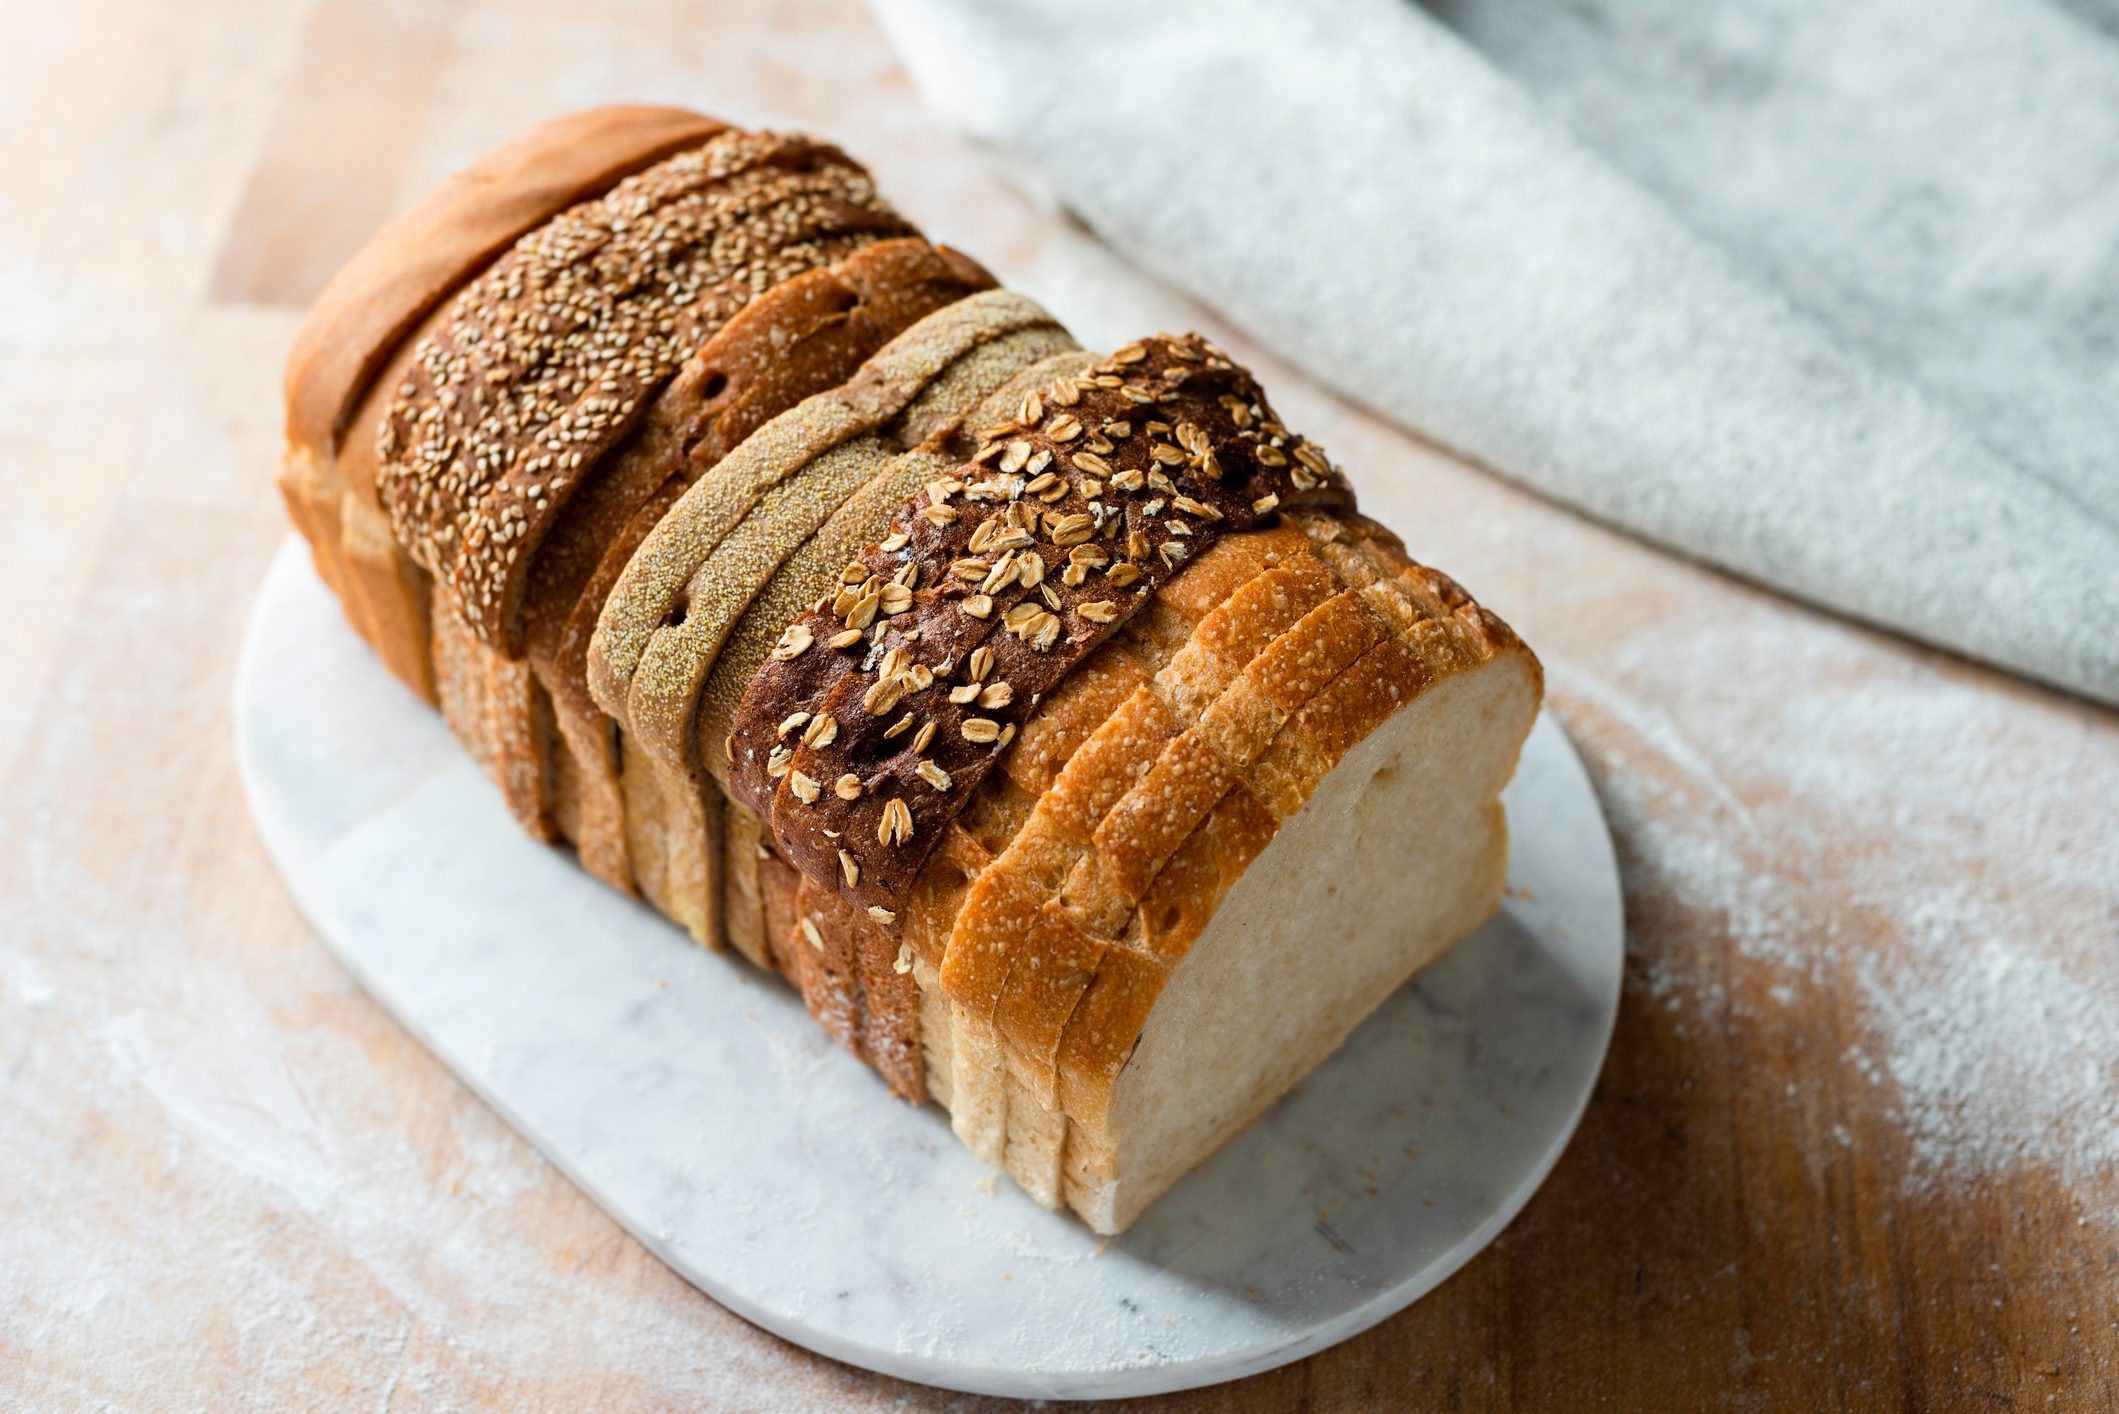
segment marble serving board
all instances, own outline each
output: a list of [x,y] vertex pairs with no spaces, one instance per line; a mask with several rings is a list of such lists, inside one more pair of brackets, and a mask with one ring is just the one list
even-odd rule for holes
[[790,989],[730,956],[710,955],[649,909],[594,882],[566,855],[527,840],[440,722],[373,661],[291,539],[262,585],[237,676],[235,719],[243,778],[265,842],[302,910],[370,993],[541,1152],[677,1272],[747,1320],[828,1356],[898,1376],[970,1392],[1069,1398],[1141,1395],[1227,1380],[1292,1361],[1369,1328],[1432,1289],[1494,1238],[1548,1174],[1586,1105],[1616,1017],[1623,947],[1621,897],[1609,835],[1585,773],[1557,722],[1541,715],[1506,798],[1513,835],[1509,895],[1498,917],[1388,1000],[1329,1062],[1156,1204],[1130,1232],[1104,1243],[1068,1215],[1045,1212],[959,1146],[940,1108],[894,1102],[879,1079],[826,1040]]

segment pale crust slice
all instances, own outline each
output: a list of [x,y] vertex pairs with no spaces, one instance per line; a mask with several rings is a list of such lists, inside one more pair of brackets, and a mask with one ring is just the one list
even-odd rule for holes
[[[1077,858],[1093,847],[1095,831],[1107,815],[1151,770],[1165,747],[1189,725],[1188,714],[1212,699],[1188,700],[1183,691],[1165,694],[1150,677],[1077,750],[1043,794],[1032,817],[991,870],[982,875],[956,924],[940,974],[951,996],[985,1018],[998,1003],[1014,938],[1059,893]],[[1139,647],[1176,640],[1172,681],[1181,684],[1199,672],[1186,657],[1194,629],[1237,601],[1239,618],[1261,612],[1241,592],[1261,574],[1281,575],[1280,560],[1305,551],[1304,536],[1286,528],[1225,538],[1162,588],[1153,616],[1142,614],[1153,637],[1120,640]],[[1093,658],[1069,678],[1095,671]],[[1213,651],[1202,644],[1198,658]]]
[[[1057,1102],[1077,1124],[1099,1128],[1115,1081],[1176,959],[1135,947],[1108,945],[1102,952],[1096,976],[1065,1023],[1056,1054]],[[1423,684],[1424,674],[1405,644],[1394,637],[1384,639],[1321,696],[1293,716],[1282,734],[1296,737],[1305,767],[1289,792],[1304,800],[1340,758]],[[1173,923],[1165,944],[1188,943],[1198,932],[1179,934]],[[1200,901],[1209,914],[1217,899]],[[1266,840],[1248,851],[1253,858]],[[1228,877],[1227,864],[1216,872]]]
[[[1188,726],[1165,739],[1145,768],[1137,758],[1126,766],[1132,785],[1084,832],[1079,821],[1053,839],[1028,829],[1003,859],[1003,871],[1025,854],[1044,856],[1022,861],[1034,875],[1063,875],[1042,905],[1028,945],[1007,946],[986,933],[981,958],[1010,954],[1007,972],[969,983],[993,998],[991,1018],[1028,1067],[1026,1079],[1051,1099],[1059,1033],[1097,970],[1106,943],[1122,931],[1161,870],[1225,798],[1286,715],[1388,631],[1346,591],[1317,602],[1292,594],[1278,567],[1252,581],[1201,622],[1200,634],[1157,675],[1156,685],[1196,713]],[[1214,649],[1247,642],[1259,650],[1233,676]],[[1183,701],[1172,685],[1202,686],[1214,682],[1213,697]],[[968,909],[959,934],[983,925]]]
[[[1169,861],[1203,828],[1289,713],[1388,632],[1349,606],[1357,597],[1343,593],[1325,601],[1261,651],[1190,728],[1167,741],[1154,763],[1098,823],[1091,837],[1095,848],[1078,855],[1058,893],[1046,906],[1043,936],[1051,938],[1067,982],[1056,986],[1048,975],[1054,959],[1046,957],[1033,976],[1022,960],[1041,955],[1032,947],[1020,948],[995,1003],[994,1022],[1043,1088],[1057,1085],[1054,1069],[1060,1033],[1096,968],[1102,947],[1089,941],[1113,938],[1129,922]],[[1272,836],[1268,827],[1256,841],[1259,848]],[[1245,822],[1239,817],[1221,822],[1224,829]]]
[[[1277,817],[1243,785],[1228,786],[1229,768],[1260,756],[1290,714],[1390,631],[1367,595],[1344,591],[1324,599],[1327,586],[1343,583],[1313,561],[1295,554],[1235,592],[1203,620],[1154,680],[1172,705],[1195,713],[1200,726],[1166,742],[1156,763],[1094,829],[1101,851],[1083,851],[1083,820],[1066,821],[1067,791],[1049,788],[1039,806],[1049,818],[1033,822],[1009,847],[1010,863],[1029,871],[1021,880],[990,868],[978,883],[989,899],[1012,898],[994,916],[1019,939],[1033,940],[1016,954],[1040,958],[1037,972],[1011,971],[994,995],[994,1015],[1009,1036],[1011,1055],[1053,1058],[1060,1030],[1103,962],[1107,938],[1128,922],[1159,951],[1188,943],[1211,913],[1213,902],[1272,837]],[[1025,1078],[1049,1097],[1057,1076],[1051,1063],[1033,1065]],[[1377,677],[1375,700],[1390,701],[1392,676],[1377,659],[1366,662]],[[1313,767],[1327,764],[1344,745],[1310,753]],[[1097,780],[1110,781],[1113,768],[1089,756]],[[1053,880],[1071,847],[1075,859],[1064,880]],[[960,934],[975,912],[968,904],[957,921]],[[1291,593],[1291,579],[1307,584],[1307,593]],[[1291,609],[1312,610],[1290,626]],[[1141,970],[1122,960],[1120,974]],[[1116,888],[1098,874],[1117,873]]]
[[[1234,806],[1249,822],[1231,821],[1225,831],[1230,854],[1212,868],[1228,887],[1270,839],[1265,823],[1285,819],[1298,811],[1332,767],[1382,721],[1430,683],[1517,645],[1497,619],[1488,652],[1464,653],[1449,620],[1421,620],[1403,632],[1386,635],[1287,719],[1247,774],[1243,795]],[[1138,912],[1127,946],[1106,948],[1096,977],[1067,1021],[1056,1060],[1060,1104],[1078,1124],[1100,1125],[1103,1105],[1170,967],[1203,926],[1220,894],[1184,900],[1180,875]],[[1395,550],[1370,541],[1356,543],[1371,563],[1395,561],[1416,582],[1425,578]],[[1310,523],[1312,535],[1326,545],[1348,537],[1348,531],[1326,519]],[[1205,882],[1206,861],[1200,859],[1198,881]]]
[[[987,926],[1036,935],[1053,949],[1051,977],[1064,997],[1077,996],[1096,957],[1074,946],[1063,916],[1046,911],[1061,895],[1065,862],[1090,846],[1091,831],[1177,729],[1178,718],[1167,699],[1174,684],[1199,683],[1209,655],[1233,651],[1250,622],[1254,638],[1268,627],[1249,606],[1214,621],[1216,610],[1246,592],[1285,595],[1290,564],[1301,564],[1302,539],[1277,530],[1227,540],[1165,586],[1157,602],[1128,625],[1128,631],[1075,670],[1026,727],[1023,738],[1002,762],[1010,791],[1025,802],[995,848],[1012,852],[1019,871],[984,869],[976,876]],[[971,1035],[966,1054],[1003,1056],[996,1041],[986,1041],[1004,972],[983,1005],[951,1003],[958,1035]],[[954,926],[927,926],[909,934],[935,965],[974,907],[968,897],[948,913]],[[962,963],[1005,965],[1006,939],[990,932],[974,945],[990,949],[986,957],[957,955]],[[911,916],[925,923],[925,900],[916,898]],[[1195,632],[1208,619],[1227,628]]]

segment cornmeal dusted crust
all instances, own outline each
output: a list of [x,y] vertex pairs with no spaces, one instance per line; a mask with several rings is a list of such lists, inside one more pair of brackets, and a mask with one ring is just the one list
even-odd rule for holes
[[677,687],[634,681],[651,646],[685,637],[692,593],[713,597],[717,587],[711,573],[703,573],[722,541],[765,495],[802,467],[843,445],[875,432],[902,415],[924,390],[982,347],[1014,334],[1038,334],[1058,345],[1071,343],[1046,312],[1022,296],[996,291],[972,296],[920,322],[894,340],[841,389],[806,401],[758,429],[661,521],[628,563],[607,599],[590,652],[588,680],[597,702],[627,730],[632,730],[636,689],[652,704],[689,699],[711,661],[692,666],[697,654],[682,654],[687,679]]

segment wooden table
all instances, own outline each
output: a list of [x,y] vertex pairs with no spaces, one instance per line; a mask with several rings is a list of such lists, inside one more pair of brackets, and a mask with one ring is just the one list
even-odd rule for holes
[[249,600],[284,527],[267,479],[277,449],[279,364],[305,299],[368,229],[447,170],[549,112],[612,98],[667,100],[821,129],[869,160],[901,206],[1099,339],[1196,323],[1258,359],[1290,420],[1318,435],[1369,484],[1419,484],[1424,516],[1398,528],[1516,624],[1549,664],[1552,702],[1588,758],[1617,836],[1629,901],[1628,989],[1612,1055],[1583,1128],[1541,1195],[1490,1251],[1401,1317],[1296,1367],[1166,1402],[1182,1408],[2109,1408],[2119,1405],[2119,865],[2119,730],[2110,714],[1773,597],[1637,544],[1455,462],[1337,402],[1013,193],[924,113],[860,5],[446,3],[92,1],[9,12],[0,39],[0,639],[0,1400],[36,1407],[971,1407],[811,1356],[745,1325],[673,1277],[513,1135],[361,994],[298,917],[256,841],[231,760],[229,679]]

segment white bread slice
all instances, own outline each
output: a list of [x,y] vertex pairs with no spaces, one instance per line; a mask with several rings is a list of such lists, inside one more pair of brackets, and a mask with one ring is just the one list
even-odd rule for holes
[[1195,1167],[1334,1051],[1382,1000],[1497,909],[1506,878],[1507,828],[1498,799],[1537,710],[1540,674],[1529,651],[1516,647],[1426,689],[1353,747],[1243,873],[1166,982],[1111,1093],[1101,1133],[1080,1125],[1071,1130],[1066,1200],[1099,1233],[1121,1232],[1172,1183]]

